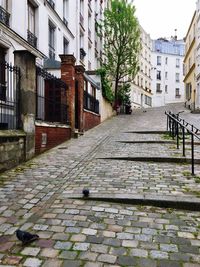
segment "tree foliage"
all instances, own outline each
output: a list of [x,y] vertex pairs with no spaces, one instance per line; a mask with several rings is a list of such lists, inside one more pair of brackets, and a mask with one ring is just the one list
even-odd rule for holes
[[98,26],[98,31],[100,35],[104,37],[104,44],[103,51],[105,59],[103,66],[107,74],[112,80],[115,84],[115,100],[117,100],[118,92],[118,87],[120,82],[129,82],[133,80],[139,69],[138,64],[138,56],[141,48],[140,41],[140,30],[138,21],[135,15],[135,8],[132,4],[128,4],[126,0],[111,0],[110,7],[105,10],[104,14],[104,18]]
[[114,95],[112,89],[112,85],[108,78],[106,74],[106,72],[105,68],[101,67],[103,68],[97,70],[97,74],[101,76],[102,92],[103,97],[110,103],[112,104],[114,100]]

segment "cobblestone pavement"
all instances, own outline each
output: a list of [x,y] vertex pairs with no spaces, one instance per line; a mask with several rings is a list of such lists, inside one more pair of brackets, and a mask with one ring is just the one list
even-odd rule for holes
[[[200,266],[200,212],[153,207],[153,206],[127,204],[123,203],[123,197],[136,198],[171,199],[177,201],[199,201],[200,191],[199,165],[195,165],[195,177],[190,176],[190,165],[183,164],[118,160],[106,159],[106,157],[115,157],[119,156],[130,157],[138,156],[143,157],[154,156],[163,157],[181,157],[181,153],[175,148],[175,144],[147,144],[121,143],[115,141],[170,141],[162,134],[153,135],[129,133],[129,131],[166,130],[166,119],[164,113],[165,108],[158,109],[150,109],[145,112],[137,110],[131,115],[120,115],[109,120],[89,131],[78,139],[71,140],[16,168],[0,175],[0,266],[28,266],[32,267],[43,266],[51,267],[64,266],[85,266],[90,267],[125,266],[196,267]],[[15,236],[15,232],[18,228],[39,234],[39,240],[27,246],[22,246]],[[90,188],[91,197],[103,198],[96,201],[89,199],[71,199],[76,196],[81,197],[81,192],[84,187]],[[198,122],[197,115],[185,111],[183,116],[192,121]],[[108,196],[112,198],[122,198],[120,203],[107,202],[102,199]],[[179,111],[185,109],[180,105],[166,107],[169,110]],[[196,154],[197,158],[200,146],[196,146]],[[190,153],[188,145],[187,158]]]

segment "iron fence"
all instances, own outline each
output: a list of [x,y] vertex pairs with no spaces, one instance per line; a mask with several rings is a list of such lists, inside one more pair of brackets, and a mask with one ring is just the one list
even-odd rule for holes
[[42,69],[38,67],[36,69],[37,76],[36,97],[36,119],[39,120],[49,122],[59,123],[66,124],[68,123],[67,118],[67,100],[66,89],[67,87],[65,83],[61,80],[49,73],[43,69]]
[[0,65],[0,129],[2,130],[15,129],[19,129],[21,125],[20,120],[20,109],[19,111],[20,103],[19,93],[20,87],[20,69],[17,67],[7,63],[8,62],[1,62]]
[[84,91],[84,109],[86,109],[95,113],[99,114],[99,102],[95,97],[91,95],[86,91]]
[[184,156],[185,158],[185,146],[186,140],[185,142],[186,136],[186,134],[189,134],[191,138],[191,171],[193,176],[194,174],[194,165],[195,161],[194,156],[194,138],[200,140],[200,138],[198,135],[198,134],[200,131],[200,130],[193,125],[187,122],[183,119],[179,117],[179,112],[178,114],[174,114],[170,112],[165,112],[165,113],[167,116],[167,129],[169,132],[170,136],[174,139],[176,138],[176,142],[177,148],[178,150],[180,146],[180,140],[182,140],[183,157]]

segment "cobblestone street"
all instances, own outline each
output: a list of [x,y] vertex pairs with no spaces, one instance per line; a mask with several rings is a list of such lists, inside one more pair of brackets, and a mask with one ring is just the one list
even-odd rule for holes
[[[200,188],[200,165],[195,163],[195,176],[191,176],[191,164],[178,162],[182,158],[182,151],[176,149],[176,143],[163,133],[148,134],[144,131],[166,131],[166,117],[163,111],[170,110],[177,112],[185,109],[182,105],[171,106],[146,110],[135,110],[132,115],[120,115],[108,120],[76,139],[71,140],[39,156],[28,162],[0,175],[0,266],[55,267],[66,266],[70,267],[81,266],[91,267],[124,266],[151,267],[200,267],[200,210]],[[40,239],[25,247],[16,239],[15,232],[18,228],[38,234]],[[180,116],[200,128],[199,114],[192,114],[186,109]],[[82,196],[82,188],[90,188],[90,197],[86,200]],[[195,159],[200,159],[200,146],[198,142],[195,146]],[[186,148],[186,158],[190,159],[191,148],[189,138]]]

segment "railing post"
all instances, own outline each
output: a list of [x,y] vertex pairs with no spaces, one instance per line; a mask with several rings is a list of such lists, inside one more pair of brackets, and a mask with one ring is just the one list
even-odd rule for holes
[[194,136],[195,135],[191,134],[191,156],[192,170],[192,175],[194,175]]
[[183,141],[183,155],[185,158],[185,129],[183,125],[182,129]]
[[179,149],[179,124],[177,120],[176,125],[176,129],[177,143],[177,149]]

